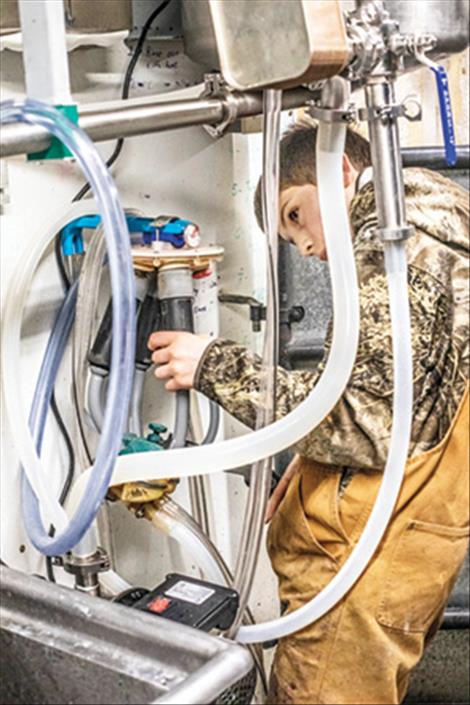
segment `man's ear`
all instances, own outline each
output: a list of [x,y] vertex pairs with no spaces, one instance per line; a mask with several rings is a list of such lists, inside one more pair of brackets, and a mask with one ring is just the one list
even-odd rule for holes
[[357,174],[357,171],[353,165],[347,154],[343,154],[343,180],[344,188],[346,189],[353,183],[355,178]]

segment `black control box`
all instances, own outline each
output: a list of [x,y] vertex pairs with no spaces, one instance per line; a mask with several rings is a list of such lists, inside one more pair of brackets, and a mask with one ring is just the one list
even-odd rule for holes
[[239,599],[238,593],[234,590],[188,576],[173,573],[168,575],[163,583],[146,594],[132,605],[136,608],[204,631],[208,631],[215,628],[222,630],[228,629],[234,621],[238,607]]

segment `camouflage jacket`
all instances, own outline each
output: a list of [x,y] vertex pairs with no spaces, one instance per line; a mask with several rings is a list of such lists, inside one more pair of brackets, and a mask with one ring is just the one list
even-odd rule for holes
[[[413,349],[414,399],[412,436],[409,456],[415,456],[432,448],[444,437],[464,392],[469,374],[469,231],[468,227],[469,205],[466,191],[437,173],[426,170],[408,169],[405,173],[407,218],[417,231],[406,243],[409,268],[409,291]],[[391,335],[387,287],[383,261],[383,247],[374,232],[376,224],[373,184],[368,182],[356,195],[351,203],[350,216],[354,234],[354,246],[360,289],[361,326],[358,353],[350,380],[341,399],[322,423],[296,445],[295,450],[302,455],[328,465],[366,470],[382,470],[387,456],[392,418],[393,382]],[[250,427],[254,427],[260,398],[259,392],[261,359],[235,342],[217,339],[207,348],[196,375],[196,388]],[[324,360],[315,372],[279,370],[277,385],[277,416],[285,415],[304,399],[315,385],[324,368]],[[330,345],[330,333],[326,342],[325,359]]]

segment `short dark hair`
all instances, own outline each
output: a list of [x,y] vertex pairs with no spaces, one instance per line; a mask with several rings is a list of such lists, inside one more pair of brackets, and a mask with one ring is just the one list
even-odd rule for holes
[[[297,122],[285,132],[280,141],[280,176],[279,183],[281,191],[292,186],[302,186],[309,183],[316,184],[316,151],[315,147],[318,128],[316,122],[303,118]],[[359,172],[371,165],[369,142],[352,128],[348,128],[346,136],[345,152],[353,165]],[[254,198],[254,205],[255,215],[259,226],[262,230],[262,201],[261,196],[262,178],[259,178]]]

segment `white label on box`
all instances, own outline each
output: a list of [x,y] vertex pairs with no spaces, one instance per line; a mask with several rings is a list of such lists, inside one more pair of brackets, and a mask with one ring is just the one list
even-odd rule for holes
[[198,605],[203,603],[211,596],[215,593],[215,590],[196,584],[181,580],[164,593],[168,596],[183,600]]

